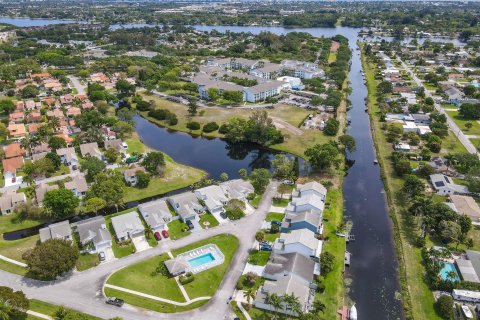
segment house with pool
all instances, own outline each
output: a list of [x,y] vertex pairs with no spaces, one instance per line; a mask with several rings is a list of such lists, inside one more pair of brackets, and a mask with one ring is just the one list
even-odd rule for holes
[[218,247],[214,244],[208,244],[198,248],[178,255],[174,258],[166,261],[164,263],[169,272],[172,276],[176,276],[190,272],[194,274],[213,268],[224,263],[225,257]]

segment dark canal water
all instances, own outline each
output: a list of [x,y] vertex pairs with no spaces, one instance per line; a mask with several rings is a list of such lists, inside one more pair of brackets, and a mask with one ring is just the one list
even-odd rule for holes
[[[206,138],[198,136],[192,136],[186,133],[172,131],[158,126],[139,116],[135,118],[137,132],[140,138],[148,147],[165,152],[176,161],[186,165],[202,169],[208,173],[210,178],[218,179],[221,173],[226,172],[230,178],[239,178],[238,171],[243,168],[250,172],[252,170],[258,168],[264,168],[271,169],[271,161],[279,152],[261,147],[251,144],[231,144],[221,139],[213,138]],[[302,176],[306,173],[305,163],[303,159],[299,158],[300,167]],[[285,154],[290,158],[295,157],[290,154]]]

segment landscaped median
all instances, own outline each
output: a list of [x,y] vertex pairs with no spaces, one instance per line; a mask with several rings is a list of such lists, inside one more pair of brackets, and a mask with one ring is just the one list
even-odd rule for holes
[[108,297],[115,297],[123,299],[126,303],[143,308],[165,313],[173,313],[195,309],[206,303],[215,293],[222,280],[224,275],[228,268],[238,247],[238,240],[234,235],[222,234],[189,245],[171,252],[172,256],[176,257],[180,254],[208,245],[216,245],[224,256],[224,262],[217,266],[194,274],[193,281],[181,286],[176,279],[165,272],[164,262],[172,258],[167,253],[154,257],[119,270],[113,273],[107,280],[104,287],[104,294]]

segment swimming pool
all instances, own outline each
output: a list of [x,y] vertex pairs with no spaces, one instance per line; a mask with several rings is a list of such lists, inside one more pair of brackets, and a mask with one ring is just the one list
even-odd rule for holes
[[[441,270],[440,271],[440,277],[445,281],[451,281],[456,282],[460,280],[457,270],[454,264],[452,263],[444,263],[444,264]],[[453,275],[454,272],[455,276],[454,277],[450,276]],[[452,273],[451,275],[449,274]]]
[[211,262],[215,260],[214,256],[210,253],[208,253],[194,258],[189,260],[188,259],[188,264],[189,264],[191,268],[195,268]]

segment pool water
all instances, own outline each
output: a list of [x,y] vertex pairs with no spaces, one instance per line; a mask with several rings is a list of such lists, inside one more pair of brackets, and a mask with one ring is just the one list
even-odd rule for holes
[[[442,279],[442,280],[446,281],[446,280],[455,282],[460,280],[458,273],[454,264],[452,263],[444,263],[443,267],[440,271],[440,276]],[[452,278],[451,275],[449,278],[449,274],[450,272],[454,272],[455,273],[455,277]]]
[[211,253],[208,253],[194,258],[189,260],[188,261],[189,264],[191,268],[195,268],[210,262],[215,260],[215,259]]

